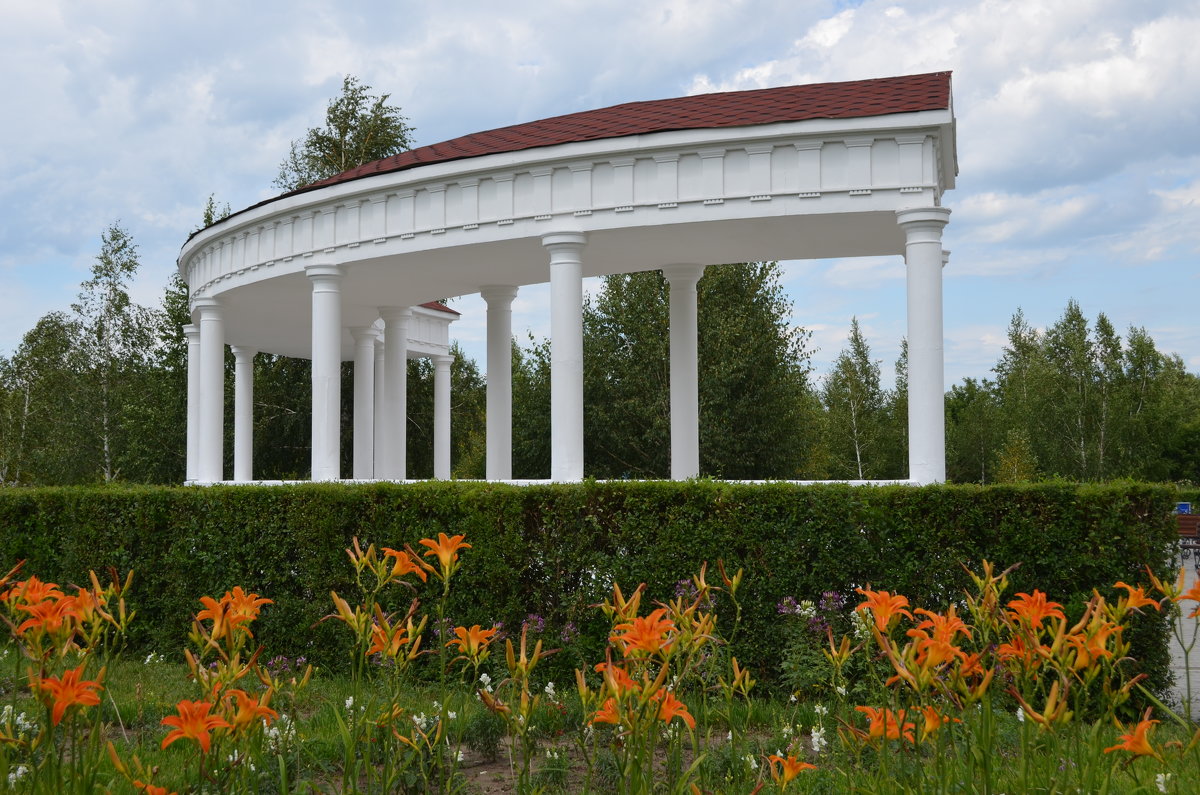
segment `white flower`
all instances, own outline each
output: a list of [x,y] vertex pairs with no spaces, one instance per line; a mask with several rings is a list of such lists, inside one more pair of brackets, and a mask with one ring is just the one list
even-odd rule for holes
[[793,728],[790,724],[784,726],[781,732],[784,737],[790,737],[793,733]]
[[840,685],[835,687],[835,691],[841,696],[844,697],[847,695],[847,691],[845,687]]
[[1022,707],[1018,706],[1015,714],[1017,721],[1023,723],[1025,720],[1025,714],[1023,711]]
[[747,754],[744,758],[751,771],[758,770],[758,764],[756,759],[753,754]]
[[794,693],[790,695],[789,702],[791,703],[795,703],[798,701],[797,697],[795,693]]
[[827,743],[825,736],[825,729],[820,725],[812,727],[811,738],[811,746],[814,752],[820,754]]
[[545,686],[544,691],[547,697],[553,700],[556,696],[555,686],[553,681],[549,681]]
[[732,740],[732,732],[731,730],[727,732],[727,740],[730,741]]
[[816,704],[813,709],[815,714],[822,717],[828,714],[828,708],[821,704]]
[[8,788],[15,788],[17,783],[21,781],[28,773],[28,767],[24,765],[18,765],[13,771],[8,774]]
[[462,751],[458,749],[456,756],[456,762],[461,763],[464,761],[464,755]]
[[449,711],[448,713],[447,711],[447,719],[452,721],[457,719],[457,713],[453,711]]
[[354,698],[351,694],[351,696],[347,697],[344,704],[345,708],[348,712],[352,711],[354,707]]
[[1172,773],[1160,773],[1156,775],[1156,787],[1160,793],[1168,793],[1168,785],[1172,776]]
[[492,681],[491,677],[486,673],[481,673],[479,679],[484,688],[488,693],[493,692]]

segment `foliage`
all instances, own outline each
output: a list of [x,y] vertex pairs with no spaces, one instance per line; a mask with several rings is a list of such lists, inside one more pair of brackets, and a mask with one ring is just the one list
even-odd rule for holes
[[[343,550],[355,535],[395,547],[409,534],[466,533],[472,539],[474,564],[459,574],[446,611],[464,625],[519,627],[532,611],[544,619],[544,639],[556,649],[569,622],[580,636],[545,664],[548,677],[564,682],[572,667],[603,652],[607,628],[587,607],[603,600],[613,581],[646,583],[648,600],[672,598],[677,581],[707,559],[755,572],[739,593],[743,612],[740,659],[766,687],[774,687],[782,649],[772,623],[783,597],[818,600],[821,594],[886,580],[915,600],[937,604],[965,587],[959,564],[985,558],[1023,565],[1011,577],[1016,591],[1037,583],[1076,610],[1086,602],[1094,581],[1135,581],[1144,564],[1166,577],[1175,529],[1169,513],[1178,497],[1172,488],[1139,484],[903,487],[752,485],[698,481],[690,483],[620,482],[515,487],[496,484],[447,483],[188,488],[12,489],[0,491],[0,565],[22,559],[45,576],[69,583],[108,566],[139,570],[139,622],[130,639],[140,648],[167,649],[181,642],[178,628],[191,611],[195,588],[220,593],[238,584],[276,600],[256,635],[278,653],[306,657],[319,665],[341,665],[343,657],[329,623],[313,625],[324,613],[319,601],[329,590],[347,590]],[[1166,626],[1151,620],[1138,627],[1131,641],[1155,688],[1167,685]],[[722,624],[733,620],[728,603],[717,606]]]
[[281,164],[273,186],[285,191],[294,190],[361,165],[399,153],[411,147],[413,129],[407,124],[398,107],[386,104],[391,94],[372,95],[370,86],[347,74],[343,81],[341,94],[327,103],[324,127],[310,128],[302,139],[293,141],[288,155]]
[[886,395],[880,384],[880,364],[871,358],[869,347],[861,332],[856,318],[852,318],[847,349],[840,352],[825,382],[822,397],[826,412],[830,475],[838,479],[876,479],[883,476],[883,451]]
[[[1179,356],[1160,353],[1144,328],[1130,328],[1123,342],[1102,312],[1092,328],[1073,299],[1059,320],[1041,333],[1030,325],[1020,310],[1014,315],[1008,333],[1008,345],[996,367],[997,381],[958,395],[960,405],[968,396],[979,410],[959,413],[956,419],[981,423],[977,429],[950,430],[952,434],[974,435],[980,444],[961,449],[960,461],[971,469],[986,473],[1003,447],[1013,454],[1013,443],[1028,443],[1029,451],[1020,451],[1021,459],[1035,463],[1037,475],[1086,480],[1136,476],[1152,480],[1195,479],[1194,457],[1188,453],[1187,428],[1200,409],[1200,379],[1186,372]],[[992,417],[1000,415],[1000,427],[993,431]]]
[[160,480],[182,471],[182,434],[181,395],[186,393],[186,374],[181,368],[178,296],[168,291],[166,309],[143,308],[130,298],[129,287],[140,265],[136,246],[127,231],[114,222],[102,234],[100,251],[70,313],[54,312],[44,316],[24,338],[11,359],[0,361],[0,437],[4,442],[0,460],[0,481],[11,483],[75,483]]
[[[760,698],[753,670],[738,662],[747,638],[740,633],[747,587],[764,573],[763,560],[749,570],[703,564],[667,598],[652,602],[647,585],[622,590],[614,578],[608,598],[589,607],[603,631],[603,648],[573,670],[576,687],[560,693],[543,669],[558,652],[531,638],[542,617],[530,614],[517,637],[505,637],[500,681],[482,672],[502,627],[457,626],[450,595],[466,586],[470,570],[484,563],[480,539],[440,532],[413,543],[406,527],[389,548],[352,540],[340,565],[347,587],[329,591],[333,611],[322,618],[351,659],[349,680],[275,653],[263,630],[279,601],[237,585],[190,601],[184,668],[153,652],[138,666],[121,666],[122,638],[133,622],[132,572],[105,585],[93,571],[83,587],[60,587],[19,564],[0,577],[0,681],[6,685],[0,719],[0,780],[16,792],[308,792],[333,786],[342,793],[467,792],[463,746],[488,745],[495,725],[480,725],[481,708],[495,715],[508,738],[509,779],[517,792],[608,791],[638,795],[662,792],[911,791],[915,792],[1150,791],[1194,791],[1200,739],[1189,705],[1180,715],[1144,689],[1145,669],[1134,656],[1138,626],[1168,617],[1195,644],[1200,627],[1200,589],[1144,569],[1129,583],[1094,582],[1089,596],[1063,604],[1034,577],[1016,594],[1019,567],[965,566],[960,589],[910,601],[892,577],[854,589],[861,601],[827,590],[816,603],[788,598],[765,624],[791,620],[825,624],[827,680],[787,703]],[[437,685],[421,685],[412,674],[420,667]],[[950,572],[935,561],[932,576],[943,583]],[[1150,701],[1145,710],[1130,708],[1136,696]]]
[[[801,477],[808,465],[807,454],[815,442],[817,421],[808,368],[807,333],[789,326],[790,306],[779,284],[776,262],[708,267],[697,285],[700,473],[730,479]],[[605,276],[601,292],[584,306],[584,434],[586,475],[603,478],[667,478],[670,470],[669,311],[668,284],[659,271]],[[549,469],[549,350],[547,341],[536,342],[514,357],[514,476],[545,477]]]

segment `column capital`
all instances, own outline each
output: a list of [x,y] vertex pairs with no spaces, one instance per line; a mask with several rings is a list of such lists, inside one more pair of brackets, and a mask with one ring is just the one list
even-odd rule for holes
[[436,368],[437,367],[448,367],[453,364],[456,357],[449,354],[435,354],[430,357]]
[[561,232],[550,233],[542,236],[542,245],[551,250],[552,254],[556,249],[580,249],[586,245],[587,237],[585,233],[572,231],[565,231]]
[[691,263],[675,263],[664,265],[661,269],[664,276],[673,286],[677,283],[685,285],[690,283],[695,284],[704,273],[705,266]]
[[387,323],[405,320],[412,317],[412,308],[409,306],[383,306],[378,309],[381,318]]
[[252,359],[258,352],[258,349],[243,345],[230,345],[230,350],[236,359],[241,358],[247,358]]
[[199,342],[200,326],[193,323],[191,324],[186,324],[181,327],[182,332],[188,340],[190,342]]
[[373,342],[380,338],[380,332],[375,326],[366,326],[364,327],[354,327],[349,329],[352,339],[357,343],[364,343],[369,340]]
[[342,267],[336,264],[322,263],[322,264],[310,264],[303,269],[310,280],[316,281],[320,279],[339,279],[344,276],[344,271]]
[[217,297],[201,297],[193,299],[191,303],[191,310],[193,314],[199,312],[202,316],[206,314],[211,317],[219,315],[223,305]]
[[907,228],[921,226],[940,229],[948,223],[951,212],[949,208],[941,207],[930,207],[926,208],[913,208],[896,211],[897,221],[900,226]]
[[496,302],[510,302],[515,299],[518,293],[518,287],[509,285],[484,285],[479,288],[479,295],[489,304]]

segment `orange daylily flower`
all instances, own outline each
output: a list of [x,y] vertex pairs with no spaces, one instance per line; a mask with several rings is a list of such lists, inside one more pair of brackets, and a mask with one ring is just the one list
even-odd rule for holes
[[589,722],[590,724],[601,723],[607,723],[615,725],[619,725],[621,720],[617,705],[617,700],[610,696],[604,703],[601,709],[595,713]]
[[211,747],[210,731],[221,728],[230,729],[230,724],[221,717],[208,714],[214,705],[209,702],[183,699],[177,705],[178,714],[165,717],[160,721],[163,725],[176,727],[173,731],[169,732],[162,742],[163,749],[177,740],[183,738],[195,740],[200,746],[203,752],[207,753]]
[[869,589],[859,588],[855,590],[865,596],[866,600],[854,609],[859,612],[870,609],[874,617],[875,625],[881,634],[886,633],[894,618],[900,615],[906,615],[910,620],[914,617],[906,608],[909,604],[909,599],[901,595],[893,595],[886,591],[873,591]]
[[1008,642],[999,645],[996,650],[997,656],[1004,662],[1018,662],[1021,668],[1028,673],[1034,671],[1041,665],[1043,657],[1049,653],[1050,649],[1042,644],[1029,645],[1023,635],[1018,634],[1013,636]]
[[667,634],[677,630],[674,622],[666,618],[667,608],[658,608],[645,617],[634,617],[631,622],[614,625],[614,632],[624,631],[623,635],[615,634],[609,637],[610,642],[619,643],[625,656],[635,651],[651,654],[668,651],[676,638],[667,638]]
[[914,742],[914,734],[915,724],[911,722],[905,722],[906,710],[893,711],[889,709],[875,708],[867,706],[855,706],[856,711],[864,712],[870,722],[869,733],[870,739],[880,739],[885,737],[891,741],[902,737],[910,743]]
[[1153,587],[1164,596],[1178,602],[1178,598],[1183,592],[1187,575],[1187,570],[1185,566],[1180,567],[1175,583],[1161,581],[1147,565],[1146,571]]
[[768,757],[771,767],[771,774],[774,781],[784,787],[803,771],[817,769],[815,765],[798,761],[794,755],[789,754],[786,758],[778,755],[772,755]]
[[951,717],[943,713],[939,713],[936,708],[929,706],[925,706],[920,708],[924,720],[921,735],[922,742],[930,735],[936,732],[945,725],[949,723],[962,723],[961,719]]
[[1114,588],[1123,588],[1127,590],[1129,595],[1125,603],[1125,607],[1129,609],[1139,609],[1142,607],[1152,607],[1158,610],[1162,610],[1158,601],[1151,599],[1146,595],[1144,586],[1135,587],[1120,581],[1115,584]]
[[479,657],[480,653],[486,650],[487,646],[498,632],[498,628],[483,629],[477,624],[468,629],[460,626],[455,628],[456,639],[449,641],[446,646],[458,645],[460,652],[473,659]]
[[[227,614],[230,627],[236,627],[254,620],[258,617],[261,605],[268,604],[273,604],[273,600],[261,597],[255,593],[247,593],[239,586],[235,586],[231,592],[227,592],[221,600],[227,604]],[[247,627],[246,631],[249,636],[254,637]]]
[[228,613],[229,603],[223,599],[219,601],[208,596],[202,596],[199,600],[205,608],[196,614],[196,621],[212,620],[213,624],[208,633],[213,640],[223,638],[231,628]]
[[927,617],[916,628],[908,630],[906,634],[913,638],[917,652],[916,662],[923,669],[935,668],[965,655],[954,643],[955,636],[961,633],[971,639],[971,633],[967,626],[956,614],[955,609],[952,605],[945,615],[919,608],[915,612]]
[[458,549],[471,548],[471,545],[464,542],[465,535],[461,534],[450,537],[444,533],[440,533],[437,543],[430,539],[421,539],[419,543],[429,548],[424,556],[437,555],[443,577],[447,576],[452,573],[458,560]]
[[[81,665],[77,668],[65,671],[61,677],[46,677],[37,682],[35,687],[42,692],[44,700],[49,706],[52,702],[52,723],[55,727],[60,724],[67,709],[72,706],[94,706],[100,704],[100,697],[96,691],[103,689],[99,680],[81,680],[85,666]],[[103,671],[100,676],[102,680]]]
[[[1148,735],[1159,721],[1149,719],[1152,710],[1148,707],[1142,719],[1133,729],[1119,736],[1120,742],[1104,750],[1105,754],[1118,750],[1128,751],[1135,758],[1142,756],[1152,756],[1161,761],[1162,757],[1155,751],[1150,742]],[[1118,728],[1125,728],[1117,722]]]
[[694,730],[696,725],[695,719],[690,714],[686,705],[675,697],[671,692],[664,689],[654,694],[653,699],[661,702],[658,714],[658,719],[668,723],[676,716],[681,717],[690,729]]
[[595,670],[603,675],[607,686],[618,698],[626,693],[640,689],[639,684],[630,676],[626,670],[609,662],[602,662],[595,665]]
[[56,598],[45,600],[32,604],[19,604],[16,608],[31,615],[17,627],[17,633],[23,635],[30,629],[54,635],[65,628],[72,629],[71,621],[80,618],[75,598],[59,593]]
[[399,623],[390,627],[385,624],[372,623],[372,642],[367,651],[368,656],[378,653],[388,657],[394,658],[407,646],[408,640],[405,626]]
[[15,582],[10,589],[0,596],[0,601],[10,602],[19,600],[27,604],[32,604],[54,598],[65,596],[56,583],[43,581],[35,576],[30,576],[28,580]]
[[[1200,579],[1197,579],[1189,590],[1173,597],[1173,601],[1178,603],[1184,600],[1188,600],[1200,603]],[[1191,618],[1200,617],[1200,604],[1186,617]]]
[[[260,699],[256,699],[241,689],[231,689],[226,692],[225,701],[225,712],[229,717],[231,729],[235,731],[244,731],[257,725],[261,721],[265,726],[278,717],[278,712],[268,707],[271,694],[270,690],[266,691]],[[237,702],[235,707],[230,702],[230,695]]]
[[1045,619],[1050,618],[1065,619],[1060,603],[1049,601],[1044,593],[1035,589],[1032,594],[1021,592],[1017,594],[1017,598],[1008,603],[1009,615],[1016,620],[1021,620],[1034,629],[1040,629]]
[[174,791],[170,791],[166,787],[145,783],[139,780],[132,781],[134,788],[149,795],[177,795]]
[[383,547],[384,557],[391,557],[396,559],[391,571],[391,577],[400,577],[412,573],[417,575],[424,582],[428,581],[425,569],[405,550],[398,550],[387,547]]
[[1074,633],[1066,636],[1065,640],[1074,647],[1076,654],[1073,669],[1080,670],[1092,666],[1102,658],[1109,658],[1113,656],[1112,651],[1107,648],[1109,638],[1115,634],[1119,636],[1122,631],[1121,626],[1110,622],[1100,622],[1088,628],[1087,632]]

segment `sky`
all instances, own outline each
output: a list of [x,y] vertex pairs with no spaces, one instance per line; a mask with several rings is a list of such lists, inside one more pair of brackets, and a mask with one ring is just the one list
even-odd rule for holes
[[[325,107],[351,73],[404,109],[420,146],[487,129],[627,102],[702,93],[952,70],[960,174],[943,201],[953,212],[943,240],[952,253],[944,274],[945,383],[989,376],[1003,349],[1010,320],[1019,307],[1035,328],[1052,325],[1073,298],[1091,320],[1103,311],[1120,331],[1143,326],[1163,350],[1180,355],[1191,372],[1200,372],[1200,8],[1195,0],[628,0],[384,1],[0,0],[0,355],[10,355],[41,315],[69,307],[90,271],[105,227],[118,220],[139,245],[142,266],[132,293],[141,304],[156,305],[209,195],[237,210],[277,194],[271,185],[291,141],[323,122]],[[822,374],[841,350],[855,315],[888,382],[905,328],[904,264],[899,256],[782,263],[782,283],[794,306],[790,322],[811,332],[812,365]],[[463,296],[451,304],[464,315],[450,330],[468,356],[484,363],[485,317],[479,296]],[[514,306],[514,329],[521,339],[548,336],[547,289],[524,287]]]

